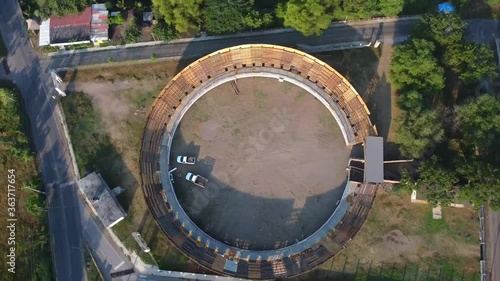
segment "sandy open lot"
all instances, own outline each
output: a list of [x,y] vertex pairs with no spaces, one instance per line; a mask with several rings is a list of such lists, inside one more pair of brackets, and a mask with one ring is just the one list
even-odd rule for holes
[[[240,94],[236,94],[230,83],[226,83],[206,94],[186,113],[174,137],[172,148],[171,163],[175,162],[175,157],[179,155],[198,156],[198,165],[177,165],[175,188],[182,205],[195,222],[210,235],[229,244],[257,249],[268,249],[289,245],[310,235],[322,225],[333,212],[344,188],[347,161],[352,148],[346,147],[339,126],[326,108],[310,94],[291,84],[268,78],[248,78],[238,80],[237,84]],[[183,177],[189,170],[209,178],[208,187],[202,189],[186,181]]]

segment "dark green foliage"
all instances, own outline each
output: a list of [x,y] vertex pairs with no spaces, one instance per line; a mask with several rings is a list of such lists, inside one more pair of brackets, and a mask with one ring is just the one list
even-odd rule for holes
[[477,82],[483,79],[490,81],[494,78],[498,76],[498,71],[493,50],[492,50],[486,45],[480,45],[476,43],[461,42],[449,47],[446,52],[444,57],[444,61],[454,72],[458,74],[459,78],[467,84]]
[[477,155],[477,154],[488,157],[500,162],[500,99],[489,95],[483,95],[463,105],[457,107],[456,111],[457,121],[459,127],[463,135],[463,141],[465,145],[470,146],[473,150],[472,154]]
[[467,24],[457,15],[455,14],[442,15],[444,14],[427,14],[422,16],[420,22],[415,27],[414,33],[415,37],[429,40],[434,42],[439,48],[445,48],[456,44],[462,42],[463,38],[463,33]]
[[130,43],[135,43],[139,41],[142,36],[142,33],[140,28],[137,24],[135,19],[132,19],[129,24],[125,31],[124,38],[125,43],[129,44]]
[[152,0],[153,5],[159,16],[163,17],[166,23],[174,26],[176,30],[180,33],[188,32],[189,31],[194,32],[198,31],[201,23],[201,7],[203,3],[203,0],[184,0],[180,1],[176,0]]
[[403,113],[396,121],[396,129],[397,133],[396,138],[396,143],[400,145],[401,154],[406,157],[419,158],[423,156],[425,152],[432,148],[436,145],[444,141],[445,136],[440,119],[436,112],[430,110],[421,112],[416,110],[414,111],[408,111]]
[[430,41],[422,39],[415,39],[399,47],[394,51],[391,64],[390,79],[393,84],[399,89],[417,90],[427,94],[435,94],[440,92],[444,87],[444,69],[438,64],[438,60],[434,57],[435,45]]
[[83,172],[86,170],[95,170],[95,165],[94,158],[98,155],[103,148],[110,146],[110,140],[107,134],[103,132],[99,114],[93,107],[90,98],[83,93],[72,93],[63,99],[62,102],[70,135],[72,139],[78,139],[79,141],[73,143],[77,164]]
[[493,209],[500,210],[500,170],[498,167],[498,162],[495,164],[488,163],[481,160],[469,160],[467,161],[462,161],[458,163],[458,173],[466,180],[466,184],[461,188],[461,197],[471,202],[477,206],[485,204],[490,205]]
[[229,33],[242,31],[248,28],[251,29],[255,29],[271,25],[274,21],[273,16],[269,13],[262,13],[253,9],[254,0],[226,0],[222,1],[214,0],[206,0],[203,8],[202,17],[205,29],[209,32],[218,34],[225,33]]
[[152,35],[154,36],[155,40],[168,41],[176,39],[179,37],[179,34],[172,25],[169,25],[162,20],[161,19],[158,23],[153,26],[152,31]]
[[73,14],[77,14],[81,12],[92,4],[92,1],[88,0],[21,0],[20,4],[26,16],[30,17],[35,16],[44,19],[48,18],[54,15],[59,16],[63,16]]
[[458,195],[458,186],[457,188],[458,179],[457,175],[452,171],[445,168],[436,156],[432,156],[430,159],[423,163],[419,169],[420,177],[417,182],[418,188],[424,190],[427,200],[431,205],[435,206],[439,204],[444,205],[448,205],[454,202]]
[[23,125],[21,115],[21,111],[18,100],[19,96],[15,90],[0,88],[0,153],[7,155],[11,155],[27,161],[31,159],[29,145],[23,129]]
[[420,111],[423,109],[424,103],[424,97],[421,93],[414,90],[409,90],[411,91],[401,93],[399,97],[398,103],[398,107],[406,111]]
[[306,36],[316,35],[320,35],[322,31],[328,27],[334,18],[334,10],[337,6],[339,1],[325,0],[291,0],[287,3],[284,21],[284,25],[295,29]]
[[227,33],[241,31],[245,28],[244,18],[251,8],[252,2],[245,0],[206,0],[203,9],[202,15],[204,26],[208,32],[215,33]]

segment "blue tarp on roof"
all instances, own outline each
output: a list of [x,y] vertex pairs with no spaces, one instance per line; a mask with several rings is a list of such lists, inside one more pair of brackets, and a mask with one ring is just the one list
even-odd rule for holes
[[452,3],[446,2],[438,5],[438,11],[441,13],[448,13],[455,12],[455,8]]

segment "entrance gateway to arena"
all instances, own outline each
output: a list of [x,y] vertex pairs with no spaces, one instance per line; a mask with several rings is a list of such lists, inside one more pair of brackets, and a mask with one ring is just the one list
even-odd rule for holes
[[[140,160],[142,184],[146,201],[153,215],[162,229],[176,247],[191,259],[210,270],[221,274],[252,279],[269,279],[296,275],[311,269],[325,261],[344,248],[360,228],[367,216],[373,202],[378,184],[383,182],[383,143],[369,119],[369,112],[363,100],[349,82],[336,71],[325,63],[303,52],[285,47],[269,45],[243,45],[217,51],[196,61],[176,75],[159,95],[149,115],[144,132]],[[270,250],[250,250],[229,245],[212,238],[195,225],[180,205],[173,188],[170,176],[171,164],[169,162],[172,137],[184,107],[209,86],[227,77],[254,72],[278,74],[285,79],[293,79],[307,84],[332,106],[335,118],[342,130],[346,144],[352,146],[359,144],[364,144],[364,157],[360,159],[350,159],[347,166],[348,176],[347,183],[341,198],[332,214],[325,224],[310,236],[289,246]]]

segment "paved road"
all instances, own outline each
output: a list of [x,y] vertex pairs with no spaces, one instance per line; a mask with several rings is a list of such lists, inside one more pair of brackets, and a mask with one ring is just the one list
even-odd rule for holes
[[50,93],[54,92],[53,86],[50,84],[49,75],[46,69],[42,67],[37,56],[33,51],[28,41],[23,18],[16,0],[3,0],[0,9],[0,30],[8,50],[7,62],[11,71],[10,78],[18,85],[26,105],[26,111],[30,120],[32,138],[34,145],[42,164],[41,170],[44,181],[47,185],[50,234],[51,244],[58,280],[65,281],[77,281],[86,280],[81,246],[80,215],[74,185],[67,185],[63,187],[52,183],[62,183],[71,182],[74,176],[70,171],[71,163],[68,156],[68,148],[64,140],[57,117],[57,110],[54,99],[50,99]]
[[127,48],[53,56],[46,59],[44,63],[52,68],[65,67],[69,67],[88,64],[105,63],[110,57],[115,61],[119,61],[145,59],[149,59],[154,52],[159,57],[173,57],[177,56],[188,57],[194,57],[203,55],[223,48],[242,44],[257,43],[267,43],[293,47],[299,44],[319,45],[341,43],[358,41],[362,40],[379,39],[387,42],[391,42],[404,39],[410,34],[414,20],[388,23],[376,23],[358,24],[351,26],[347,24],[337,24],[329,28],[319,37],[305,37],[295,31],[267,34],[259,34],[251,36],[201,41],[196,41],[152,46]]

